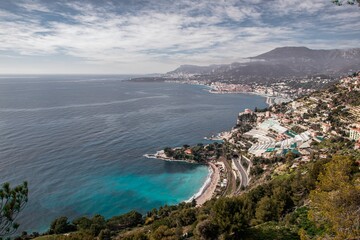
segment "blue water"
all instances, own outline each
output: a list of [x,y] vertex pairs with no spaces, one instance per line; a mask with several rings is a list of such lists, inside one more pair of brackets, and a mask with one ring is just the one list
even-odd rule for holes
[[21,224],[21,230],[34,231],[45,231],[54,218],[65,215],[72,219],[78,216],[100,214],[109,217],[135,209],[143,213],[153,208],[166,204],[175,204],[188,199],[196,193],[203,184],[208,174],[208,169],[204,166],[175,162],[165,162],[160,160],[143,158],[144,154],[154,152],[167,146],[178,146],[203,142],[203,138],[231,128],[235,124],[237,114],[245,108],[265,107],[264,98],[252,95],[238,94],[221,95],[208,93],[204,87],[169,83],[135,83],[123,81],[124,76],[33,76],[28,78],[12,77],[0,77],[0,183],[7,181],[16,184],[26,179],[29,183],[29,202],[17,221]]

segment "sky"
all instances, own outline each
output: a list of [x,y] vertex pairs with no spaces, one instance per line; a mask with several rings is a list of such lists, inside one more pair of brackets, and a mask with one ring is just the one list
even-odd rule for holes
[[248,57],[255,56],[278,47],[291,46],[304,46],[314,49],[339,49],[360,47],[360,7],[347,5],[339,6],[332,4],[330,0],[151,0],[10,0],[0,0],[0,74],[129,74],[162,73],[170,71],[184,64],[204,65],[215,64],[223,64],[242,61]]

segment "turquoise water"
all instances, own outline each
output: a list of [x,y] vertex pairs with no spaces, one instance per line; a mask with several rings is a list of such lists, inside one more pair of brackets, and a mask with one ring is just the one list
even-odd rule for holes
[[188,199],[198,192],[208,176],[208,167],[178,162],[167,162],[143,157],[144,154],[153,153],[167,146],[173,147],[204,142],[203,138],[231,128],[236,124],[236,115],[245,108],[266,107],[264,98],[258,96],[241,94],[211,94],[200,86],[164,83],[134,83],[121,81],[121,76],[34,76],[30,78],[0,78],[0,183],[8,181],[15,185],[26,179],[29,183],[29,202],[18,220],[21,225],[21,230],[32,231],[45,231],[53,219],[60,216],[67,216],[72,219],[78,216],[100,214],[109,217],[135,209],[142,213],[165,204],[175,204]]
[[[81,190],[76,192],[70,189],[64,190],[57,194],[54,194],[50,197],[46,197],[46,203],[42,206],[51,209],[60,209],[66,207],[69,202],[77,205],[77,212],[88,213],[101,212],[105,217],[110,217],[114,215],[133,210],[143,212],[154,207],[154,205],[160,206],[166,204],[176,204],[192,197],[204,182],[209,172],[207,166],[197,166],[190,170],[183,173],[168,173],[153,175],[133,175],[135,174],[119,175],[95,176],[80,187]],[[112,201],[117,203],[121,208],[115,205],[111,206],[100,204],[107,201]],[[65,193],[66,197],[63,196]]]

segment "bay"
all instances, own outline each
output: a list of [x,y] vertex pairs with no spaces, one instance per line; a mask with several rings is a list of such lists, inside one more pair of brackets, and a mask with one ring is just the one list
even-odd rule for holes
[[30,231],[46,231],[51,221],[58,216],[67,216],[71,219],[79,216],[101,214],[108,218],[132,210],[136,210],[142,213],[165,204],[175,204],[188,199],[196,193],[207,179],[208,167],[178,162],[166,162],[155,159],[147,159],[142,155],[154,152],[167,146],[174,147],[186,144],[206,143],[203,138],[231,128],[236,122],[236,115],[245,108],[266,107],[265,99],[259,96],[244,94],[211,94],[202,86],[168,83],[137,83],[125,81],[129,76],[88,76],[82,75],[68,76],[4,76],[0,78],[0,183],[9,182],[14,185],[26,180],[29,184],[29,202],[18,218],[22,230]]

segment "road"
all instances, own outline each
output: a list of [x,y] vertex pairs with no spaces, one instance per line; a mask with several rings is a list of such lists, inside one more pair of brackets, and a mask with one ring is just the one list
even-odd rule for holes
[[242,167],[241,161],[238,157],[237,159],[233,159],[233,160],[235,164],[235,165],[239,171],[241,176],[241,185],[245,187],[248,185],[249,181],[249,177],[247,173],[247,172],[243,166]]
[[250,170],[253,165],[251,160],[245,156],[243,155],[241,155],[241,158],[246,160],[248,163],[248,168],[246,172],[247,172],[248,176],[250,176]]

